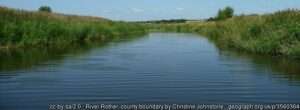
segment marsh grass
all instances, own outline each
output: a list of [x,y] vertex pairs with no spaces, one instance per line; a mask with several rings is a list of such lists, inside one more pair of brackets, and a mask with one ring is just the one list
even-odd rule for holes
[[107,19],[96,17],[81,16],[71,15],[67,15],[55,13],[42,12],[36,11],[38,12],[19,10],[11,9],[4,7],[0,7],[0,48],[9,47],[17,47],[40,46],[60,46],[69,45],[73,43],[85,43],[103,41],[136,34],[140,34],[145,33],[145,29],[140,25],[136,23],[116,22]]
[[161,31],[191,32],[198,33],[207,36],[212,40],[215,41],[218,47],[227,48],[233,48],[242,51],[246,51],[254,53],[267,54],[274,56],[285,56],[297,58],[300,58],[300,10],[290,9],[289,10],[279,11],[272,14],[258,15],[247,15],[235,16],[226,20],[216,21],[206,21],[194,23],[184,23],[162,24],[154,24],[149,25],[150,28]]

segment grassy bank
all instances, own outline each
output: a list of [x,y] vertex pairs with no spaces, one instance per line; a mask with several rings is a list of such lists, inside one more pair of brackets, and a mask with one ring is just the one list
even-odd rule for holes
[[[57,46],[59,47],[74,44],[94,42],[100,42],[108,40],[131,36],[132,35],[143,34],[146,32],[145,25],[140,25],[144,23],[137,23],[115,22],[107,19],[95,17],[86,17],[82,16],[68,15],[46,12],[36,12],[10,9],[4,7],[0,7],[0,48],[15,47],[23,47],[38,46],[43,47],[48,46]],[[218,46],[224,48],[233,48],[242,51],[246,51],[254,53],[267,54],[275,56],[284,56],[300,58],[300,10],[284,10],[272,14],[260,15],[234,16],[230,18],[212,21],[198,21],[177,23],[146,23],[149,28],[152,29],[162,31],[191,32],[198,33],[207,36],[214,41],[215,41]]]
[[163,31],[189,32],[194,32],[203,35],[207,36],[211,39],[216,42],[217,46],[224,48],[233,48],[242,51],[246,51],[254,53],[269,54],[275,56],[286,56],[291,57],[300,58],[300,10],[286,10],[282,11],[276,12],[272,14],[258,15],[249,15],[235,16],[231,18],[225,20],[215,21],[205,21],[181,23],[157,24],[148,24],[151,28],[156,30]]
[[3,48],[15,47],[19,47],[42,46],[40,47],[49,46],[60,46],[69,45],[75,43],[82,43],[103,41],[111,39],[145,33],[145,29],[140,25],[135,23],[117,22],[111,21],[107,19],[95,17],[89,17],[70,15],[65,15],[56,13],[42,12],[38,12],[19,10],[11,9],[4,7],[0,7],[0,47]]

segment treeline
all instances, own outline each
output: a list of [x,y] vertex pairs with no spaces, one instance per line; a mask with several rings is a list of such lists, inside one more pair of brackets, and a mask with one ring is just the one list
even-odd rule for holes
[[120,37],[126,37],[130,35],[141,34],[145,33],[145,28],[139,24],[135,23],[117,22],[111,21],[106,19],[95,17],[80,16],[70,15],[66,15],[55,13],[51,13],[51,9],[48,7],[42,7],[36,12],[20,10],[11,9],[4,7],[0,7],[0,48],[35,46],[56,46],[69,45],[73,43],[79,43],[96,42],[103,41]]
[[141,21],[135,23],[184,23],[188,21],[189,20],[183,19],[171,19],[167,20],[160,20],[146,21]]
[[[209,19],[203,20],[206,21],[216,21],[225,20],[234,16],[234,9],[232,7],[228,7],[228,6],[223,9],[220,9],[218,12],[217,16],[208,18]],[[168,19],[162,19],[164,20],[159,20],[145,21],[141,21],[136,23],[153,23],[157,24],[166,23],[185,23],[189,21],[193,22],[194,21],[204,21],[202,20],[195,20],[179,19],[172,19],[166,20]]]
[[217,16],[215,17],[211,17],[206,20],[209,21],[214,21],[225,20],[234,16],[234,9],[231,7],[227,7],[229,6],[225,7],[224,9],[220,9],[218,12]]
[[223,20],[210,21],[194,23],[175,23],[152,25],[147,25],[153,29],[163,31],[190,32],[194,32],[207,36],[211,39],[216,42],[217,46],[224,48],[233,48],[242,51],[246,51],[254,53],[264,54],[268,54],[274,56],[286,56],[296,58],[300,58],[300,11],[295,9],[291,9],[283,11],[279,11],[272,14],[260,15],[251,15],[247,16],[243,15],[239,16],[234,16],[227,18]]

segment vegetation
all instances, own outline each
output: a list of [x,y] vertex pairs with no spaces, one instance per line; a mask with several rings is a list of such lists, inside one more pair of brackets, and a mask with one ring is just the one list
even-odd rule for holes
[[229,18],[232,18],[234,15],[234,9],[230,7],[226,6],[228,7],[226,7],[223,9],[219,10],[217,16],[216,17],[212,17],[206,20],[208,21],[212,21],[225,20]]
[[218,20],[224,20],[232,17],[234,13],[234,12],[233,8],[229,7],[224,8],[226,9],[221,10],[220,9],[216,18]]
[[236,16],[225,20],[217,21],[202,22],[192,23],[174,23],[153,25],[149,25],[153,29],[164,31],[189,32],[195,32],[207,36],[214,41],[215,41],[218,46],[224,48],[232,48],[237,49],[241,51],[246,51],[256,53],[265,54],[269,54],[275,56],[286,56],[291,57],[300,58],[300,10],[291,10],[280,11],[272,14],[260,15],[254,15],[244,16],[246,15]]
[[[207,36],[214,41],[215,41],[218,46],[224,48],[233,48],[242,51],[264,54],[269,54],[275,56],[286,56],[300,58],[300,10],[292,10],[292,9],[264,15],[247,15],[233,16],[234,12],[232,8],[228,7],[220,11],[213,21],[197,21],[192,22],[184,20],[167,20],[147,22],[139,23],[114,22],[106,19],[94,17],[87,17],[71,15],[66,15],[53,13],[33,12],[9,9],[4,7],[0,7],[0,48],[8,47],[47,46],[64,46],[72,44],[98,42],[119,38],[122,36],[141,34],[145,33],[145,27],[161,31],[194,32]],[[40,8],[40,11],[45,9]]]
[[157,20],[151,21],[137,22],[140,23],[184,23],[188,20],[184,19],[172,19],[168,20]]
[[44,12],[50,12],[48,13],[52,12],[51,8],[48,6],[41,6],[39,9],[39,11]]
[[[145,29],[140,25],[136,23],[116,22],[111,21],[106,19],[95,17],[87,17],[71,15],[67,15],[52,13],[36,12],[32,12],[20,10],[16,10],[3,7],[0,7],[0,48],[20,47],[37,46],[43,47],[48,46],[64,46],[76,43],[81,43],[98,42],[118,38],[126,36],[145,33]],[[52,9],[45,7],[41,7],[39,11],[48,11]]]

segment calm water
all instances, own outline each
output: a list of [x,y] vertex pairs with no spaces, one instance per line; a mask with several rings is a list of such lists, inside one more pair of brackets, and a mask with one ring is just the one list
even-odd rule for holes
[[52,50],[38,50],[15,52],[0,55],[0,106],[1,110],[10,109],[48,109],[48,104],[65,104],[82,103],[99,104],[103,103],[108,104],[134,104],[138,103],[149,104],[171,104],[175,103],[180,104],[194,103],[209,104],[225,104],[232,103],[236,104],[245,103],[300,103],[300,63],[282,59],[236,53],[219,50],[205,38],[194,34],[160,33],[152,33],[144,37],[134,40],[108,43],[105,47],[101,46],[97,48],[76,48],[66,54]]

